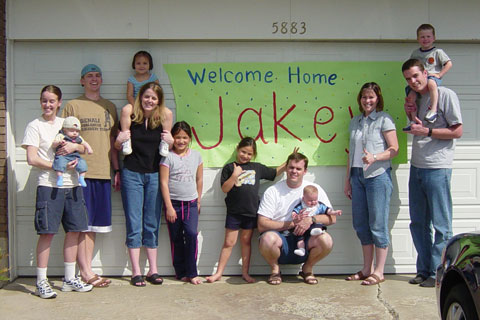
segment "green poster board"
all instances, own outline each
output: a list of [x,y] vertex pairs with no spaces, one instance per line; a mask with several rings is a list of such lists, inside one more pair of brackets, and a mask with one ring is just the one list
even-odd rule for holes
[[174,91],[176,106],[176,119],[186,121],[192,126],[193,136],[192,147],[201,152],[205,167],[222,167],[225,163],[234,160],[235,148],[242,137],[249,136],[256,138],[258,151],[257,161],[269,166],[276,166],[282,163],[296,146],[300,147],[300,151],[309,157],[310,165],[318,166],[329,165],[346,165],[349,135],[348,128],[351,118],[360,113],[356,98],[360,88],[366,82],[377,82],[382,89],[386,112],[392,116],[396,124],[400,148],[399,155],[394,159],[394,163],[407,163],[406,136],[400,129],[407,123],[403,107],[405,82],[401,73],[401,62],[296,62],[291,63],[228,63],[172,64],[164,65]]

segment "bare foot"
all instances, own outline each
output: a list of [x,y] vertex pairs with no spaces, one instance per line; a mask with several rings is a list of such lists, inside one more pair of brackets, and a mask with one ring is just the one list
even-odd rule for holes
[[196,285],[200,284],[204,281],[200,280],[202,279],[198,277],[193,277],[195,278],[191,278],[190,281],[191,284]]
[[208,283],[212,283],[221,279],[222,275],[217,273],[216,273],[212,275],[206,278],[206,279]]
[[247,283],[254,283],[256,282],[256,278],[255,280],[254,278],[247,274],[243,274],[242,277]]

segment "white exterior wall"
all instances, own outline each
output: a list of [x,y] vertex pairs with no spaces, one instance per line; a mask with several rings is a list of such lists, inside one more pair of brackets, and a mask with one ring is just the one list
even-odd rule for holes
[[[36,234],[33,227],[35,183],[31,178],[24,151],[20,146],[26,124],[40,114],[39,91],[44,85],[52,83],[61,86],[65,102],[81,94],[83,90],[79,84],[80,70],[86,63],[96,63],[103,69],[102,95],[116,104],[119,110],[125,103],[126,80],[131,73],[131,59],[136,50],[147,49],[154,58],[155,71],[166,94],[166,105],[175,112],[175,103],[171,86],[162,65],[172,63],[273,61],[278,62],[303,61],[405,61],[416,46],[414,41],[416,27],[422,23],[431,23],[436,26],[439,44],[452,58],[454,66],[444,79],[444,84],[457,92],[461,101],[464,124],[464,135],[457,145],[452,182],[454,210],[454,233],[479,229],[480,221],[477,213],[480,206],[479,183],[480,133],[477,127],[480,115],[477,111],[480,104],[480,48],[477,30],[480,24],[472,12],[480,12],[480,2],[468,1],[452,10],[453,5],[444,1],[382,1],[379,6],[376,1],[341,0],[336,2],[271,0],[259,1],[245,0],[175,1],[51,0],[7,0],[7,16],[9,47],[8,86],[9,145],[8,150],[10,166],[9,179],[11,255],[14,275],[34,275]],[[333,205],[345,212],[329,230],[335,241],[334,251],[314,270],[320,273],[345,273],[357,271],[362,263],[360,245],[351,225],[351,205],[343,194],[345,167],[310,167],[308,179],[314,180],[325,188]],[[204,171],[204,192],[199,226],[200,236],[199,272],[204,275],[212,272],[223,242],[225,209],[219,182],[219,169],[211,168]],[[392,245],[387,262],[386,272],[415,272],[415,254],[408,227],[408,164],[394,168],[394,194],[392,198],[390,220]],[[113,197],[113,233],[98,236],[94,265],[96,272],[113,275],[129,274],[128,258],[124,244],[125,228],[120,196],[116,193]],[[162,222],[159,241],[159,271],[163,274],[172,274],[167,226]],[[272,23],[282,21],[305,22],[307,29],[306,34],[272,34]],[[48,274],[63,274],[62,236],[54,239]],[[253,239],[252,273],[268,273],[269,269],[259,254]],[[240,274],[239,247],[235,249],[225,273]],[[284,271],[297,271],[296,266]]]

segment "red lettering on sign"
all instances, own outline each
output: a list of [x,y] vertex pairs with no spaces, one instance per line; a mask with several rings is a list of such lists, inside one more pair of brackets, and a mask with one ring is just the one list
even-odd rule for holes
[[255,136],[255,140],[261,139],[264,144],[268,144],[268,142],[264,139],[263,130],[262,115],[262,111],[261,107],[259,111],[258,111],[252,108],[247,108],[241,112],[237,120],[237,128],[239,136],[243,139],[244,138],[241,132],[240,127],[241,121],[243,116],[245,112],[250,111],[254,112],[257,116],[259,121],[259,131],[256,137]]
[[[332,109],[331,108],[327,106],[323,106],[318,109],[317,110],[315,114],[314,121],[314,128],[315,134],[320,141],[324,143],[331,143],[336,136],[336,132],[330,139],[326,140],[320,137],[317,131],[317,125],[323,125],[328,123],[332,121],[334,117],[334,113]],[[320,111],[324,109],[327,109],[330,113],[331,117],[327,120],[322,122],[318,121],[317,120],[317,116]]]
[[[350,105],[348,108],[351,120],[352,119],[353,119],[354,116]],[[348,155],[349,153],[349,149],[347,148],[345,148],[345,151]]]
[[276,92],[273,92],[273,101],[274,121],[274,131],[275,143],[279,142],[278,141],[278,129],[277,127],[279,126],[295,138],[300,141],[302,141],[302,139],[293,134],[291,131],[282,124],[281,123],[285,118],[292,110],[296,108],[296,106],[294,103],[278,121],[277,118],[276,97]]
[[195,127],[192,126],[192,132],[198,144],[202,149],[206,149],[206,150],[215,148],[216,147],[222,142],[223,138],[223,110],[222,99],[220,95],[219,97],[219,107],[220,127],[220,131],[219,138],[218,142],[214,145],[209,147],[205,146],[201,143],[199,138],[196,132]]

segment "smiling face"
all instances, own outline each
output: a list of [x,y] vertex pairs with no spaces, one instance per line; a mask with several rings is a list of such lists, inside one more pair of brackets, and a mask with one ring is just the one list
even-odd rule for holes
[[296,161],[294,160],[290,160],[287,165],[286,173],[287,175],[287,185],[291,188],[295,188],[300,186],[307,171],[305,167],[305,161],[303,160]]
[[433,33],[433,30],[419,30],[417,37],[417,40],[423,50],[428,50],[432,48],[435,40],[435,37]]
[[254,156],[254,151],[252,146],[245,146],[237,149],[237,162],[240,164],[244,164],[249,163]]
[[41,102],[42,111],[42,115],[44,119],[49,120],[53,120],[56,116],[57,113],[61,105],[62,101],[58,99],[57,95],[54,93],[46,91],[44,91],[41,95],[40,104]]
[[369,89],[364,89],[362,92],[360,102],[365,116],[367,116],[377,108],[378,101],[378,97],[374,91],[375,90]]
[[142,75],[146,74],[149,72],[150,68],[150,64],[148,58],[144,56],[137,56],[135,59],[134,68],[136,73]]
[[103,81],[102,78],[102,74],[99,72],[87,72],[81,79],[81,85],[85,87],[84,88],[86,92],[97,92],[99,91]]
[[177,154],[185,153],[188,149],[191,141],[191,139],[187,133],[183,130],[178,130],[173,137],[174,138],[174,142],[173,146],[174,150]]
[[157,107],[159,103],[159,99],[157,93],[153,90],[149,88],[149,89],[145,90],[141,97],[141,104],[145,114],[147,116]]
[[418,93],[425,94],[428,90],[428,74],[426,70],[421,70],[418,66],[414,66],[404,71],[403,70],[403,75],[411,89]]

